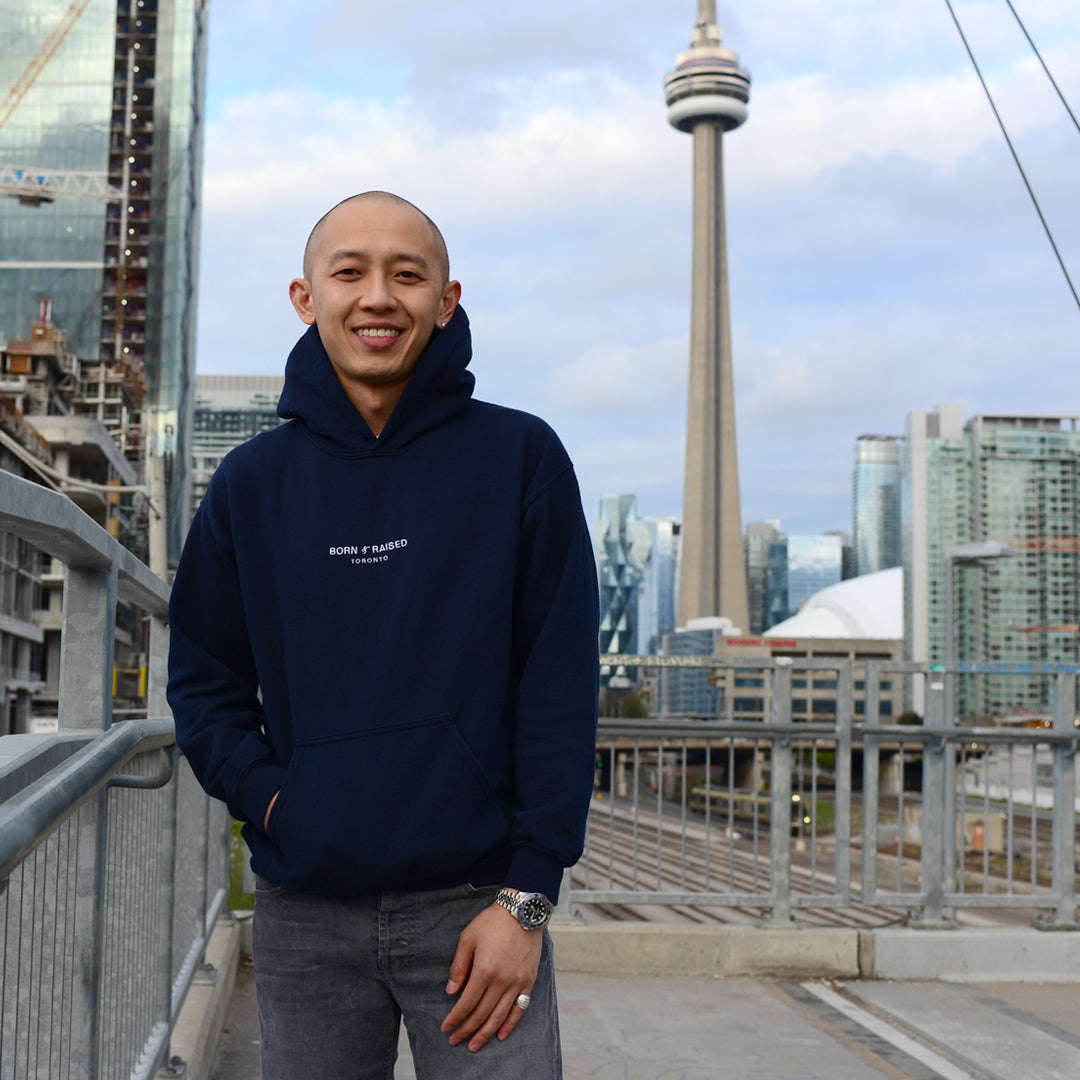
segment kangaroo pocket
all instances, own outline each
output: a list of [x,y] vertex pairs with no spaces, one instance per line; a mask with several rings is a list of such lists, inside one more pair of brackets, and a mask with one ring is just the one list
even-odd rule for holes
[[508,847],[509,818],[451,716],[447,715],[400,724],[356,731],[338,737],[298,741],[268,833],[280,862],[276,881],[295,888],[331,894],[353,895],[403,887],[456,874],[492,857]]

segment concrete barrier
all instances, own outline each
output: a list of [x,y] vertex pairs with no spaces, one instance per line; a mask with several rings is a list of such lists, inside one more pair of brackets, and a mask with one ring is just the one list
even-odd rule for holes
[[559,925],[551,927],[557,970],[616,975],[709,975],[714,977],[763,976],[842,978],[859,978],[859,932],[853,928],[745,927],[693,927],[615,924],[596,926]]
[[925,930],[910,928],[881,928],[873,931],[873,957],[868,975],[876,979],[909,980],[1003,981],[1080,981],[1080,933],[1067,931],[1044,931],[1026,928],[970,928],[947,930]]
[[927,930],[905,927],[875,929],[753,926],[686,927],[651,924],[613,924],[594,926],[560,924],[552,927],[557,970],[602,975],[706,975],[714,977],[758,977],[988,981],[1080,981],[1080,933],[1039,931],[1033,928],[978,928]]
[[209,1080],[226,1015],[235,984],[240,953],[240,929],[227,915],[218,921],[207,945],[205,960],[213,968],[195,976],[175,1027],[170,1046],[170,1055],[185,1063],[184,1080]]

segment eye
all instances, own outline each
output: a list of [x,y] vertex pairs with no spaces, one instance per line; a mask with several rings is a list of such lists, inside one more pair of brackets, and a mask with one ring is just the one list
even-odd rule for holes
[[357,268],[351,267],[344,267],[335,272],[334,276],[342,277],[342,276],[351,278],[360,276],[360,272]]
[[413,271],[409,270],[403,270],[398,272],[398,277],[408,280],[420,280],[419,275]]

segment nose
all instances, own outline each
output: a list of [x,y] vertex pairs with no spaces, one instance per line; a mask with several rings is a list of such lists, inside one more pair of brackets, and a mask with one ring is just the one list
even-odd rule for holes
[[384,311],[393,309],[396,305],[396,300],[391,289],[386,275],[378,272],[372,272],[365,279],[365,287],[358,298],[360,306],[373,311]]

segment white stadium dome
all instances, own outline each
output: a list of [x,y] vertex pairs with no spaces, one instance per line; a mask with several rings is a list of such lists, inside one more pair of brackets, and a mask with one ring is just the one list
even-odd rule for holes
[[826,588],[810,597],[797,614],[765,631],[763,637],[843,639],[847,638],[896,640],[903,638],[903,571],[900,566],[852,578]]

